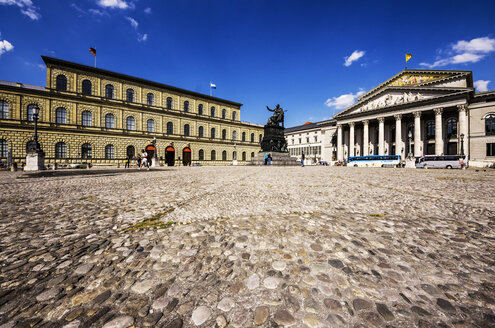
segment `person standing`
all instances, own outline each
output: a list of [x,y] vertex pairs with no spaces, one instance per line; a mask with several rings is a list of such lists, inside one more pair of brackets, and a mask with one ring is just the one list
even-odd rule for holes
[[271,165],[272,157],[271,153],[269,153],[268,156],[267,161],[268,163],[266,164]]
[[141,167],[142,158],[141,160],[141,154],[138,153],[136,158],[137,162],[137,166],[139,170]]
[[268,164],[268,155],[266,152],[264,156],[264,162],[265,160],[264,165],[266,165]]
[[302,151],[301,160],[302,167],[304,167],[304,163],[305,157],[304,151],[303,153]]
[[125,168],[130,168],[130,165],[131,157],[128,153],[126,160],[125,161]]

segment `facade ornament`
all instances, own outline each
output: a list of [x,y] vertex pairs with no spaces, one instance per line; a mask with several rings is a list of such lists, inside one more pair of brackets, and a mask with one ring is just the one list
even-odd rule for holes
[[385,119],[385,117],[380,117],[376,119],[380,122],[378,123],[384,123]]
[[369,120],[367,119],[362,121],[363,125],[369,125]]
[[459,104],[461,105],[457,105],[458,110],[459,112],[466,111],[467,111],[467,104]]
[[420,111],[416,111],[414,112],[413,113],[414,117],[417,118],[421,117],[422,112]]
[[395,117],[394,118],[397,120],[401,120],[402,118],[402,114],[397,114],[393,116]]
[[442,114],[443,110],[443,108],[436,108],[434,109],[433,109],[436,115],[438,115]]
[[355,122],[351,122],[347,124],[349,124],[349,127],[354,127],[355,126]]

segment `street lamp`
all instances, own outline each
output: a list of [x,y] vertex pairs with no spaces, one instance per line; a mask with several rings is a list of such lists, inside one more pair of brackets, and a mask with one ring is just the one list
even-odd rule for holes
[[409,143],[409,150],[408,157],[409,159],[413,157],[411,144],[412,142],[412,133],[410,129],[408,133]]
[[155,135],[153,138],[153,142],[152,142],[154,149],[154,154],[152,163],[152,167],[156,167],[159,166],[158,160],[158,156],[157,143],[157,139]]
[[37,126],[37,122],[39,118],[39,108],[36,103],[33,107],[34,131],[34,136],[33,140],[29,142],[27,146],[26,163],[24,170],[29,171],[34,171],[41,170],[45,169],[44,160],[44,153],[41,149],[40,145],[38,141]]
[[461,148],[461,155],[464,155],[464,136],[466,136],[462,133],[460,134]]

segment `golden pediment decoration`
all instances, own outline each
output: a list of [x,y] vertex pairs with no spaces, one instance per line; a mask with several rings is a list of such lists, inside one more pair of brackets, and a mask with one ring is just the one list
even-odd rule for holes
[[427,82],[430,82],[436,80],[440,80],[448,77],[451,75],[429,74],[404,74],[388,84],[388,86],[410,86],[420,84]]

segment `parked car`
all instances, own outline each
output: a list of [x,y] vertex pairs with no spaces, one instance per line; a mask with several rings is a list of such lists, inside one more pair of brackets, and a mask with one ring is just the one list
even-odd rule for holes
[[468,161],[466,155],[444,155],[440,156],[432,155],[426,155],[418,159],[416,163],[416,168],[422,168],[426,169],[431,168],[436,168],[451,169],[455,168],[460,169],[464,167],[468,167]]

